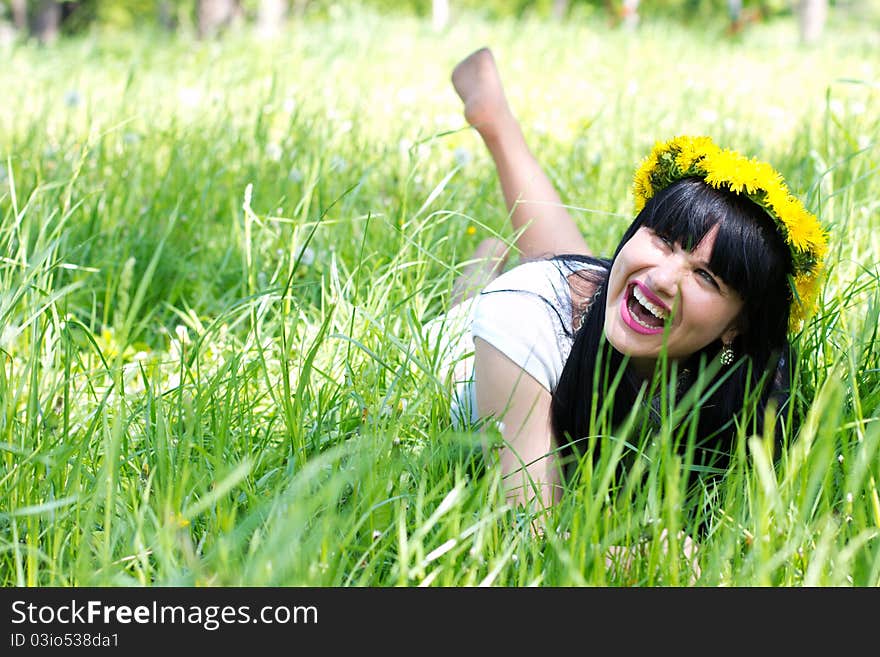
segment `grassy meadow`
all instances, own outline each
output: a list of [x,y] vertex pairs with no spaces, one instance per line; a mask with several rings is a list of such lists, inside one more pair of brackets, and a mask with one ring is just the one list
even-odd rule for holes
[[[880,586],[880,267],[880,69],[877,31],[855,17],[834,15],[821,45],[801,47],[793,20],[754,25],[736,39],[724,37],[723,26],[647,22],[634,34],[596,21],[499,21],[461,15],[443,35],[418,20],[340,11],[330,20],[292,21],[280,39],[263,43],[244,29],[209,43],[157,32],[91,33],[46,46],[2,45],[0,137],[0,578],[3,586],[300,585],[331,586]],[[483,456],[479,431],[454,431],[449,418],[449,385],[424,324],[445,310],[454,278],[482,238],[513,238],[491,162],[463,117],[449,78],[454,63],[482,44],[493,47],[510,100],[530,142],[597,254],[609,254],[632,217],[631,174],[655,141],[686,133],[708,134],[725,145],[772,162],[831,230],[828,272],[818,313],[793,342],[799,351],[793,401],[807,416],[780,455],[744,425],[732,468],[716,487],[688,497],[671,426],[645,441],[632,478],[615,478],[619,450],[604,450],[594,467],[570,484],[541,537],[505,502],[499,473]],[[678,532],[694,535],[700,524],[698,578],[679,554]],[[633,548],[628,569],[608,569],[604,559],[610,545]]]

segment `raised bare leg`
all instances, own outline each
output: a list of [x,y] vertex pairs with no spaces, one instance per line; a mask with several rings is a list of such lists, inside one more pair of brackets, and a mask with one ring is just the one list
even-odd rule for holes
[[451,81],[463,103],[466,120],[480,135],[495,163],[505,200],[517,238],[516,245],[527,259],[557,254],[590,254],[589,250],[579,229],[564,207],[557,192],[528,147],[519,124],[508,105],[494,57],[489,49],[483,48],[469,55],[454,68]]

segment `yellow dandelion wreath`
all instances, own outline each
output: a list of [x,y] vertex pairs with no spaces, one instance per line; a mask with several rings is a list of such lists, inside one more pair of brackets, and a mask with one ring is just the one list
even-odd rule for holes
[[665,142],[658,142],[636,171],[634,178],[635,209],[638,213],[653,195],[676,181],[688,177],[699,177],[715,188],[724,188],[738,194],[744,194],[767,211],[791,252],[793,267],[793,299],[789,329],[791,333],[799,331],[804,321],[814,310],[817,303],[824,260],[827,250],[827,234],[816,216],[807,211],[800,200],[789,191],[782,176],[765,162],[746,157],[734,151],[719,148],[708,136],[679,136]]

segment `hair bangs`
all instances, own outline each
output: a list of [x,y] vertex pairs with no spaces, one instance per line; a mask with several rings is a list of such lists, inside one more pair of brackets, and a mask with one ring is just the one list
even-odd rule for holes
[[647,227],[681,245],[687,250],[691,250],[699,244],[713,227],[721,221],[724,208],[707,195],[694,194],[694,188],[689,184],[674,184],[657,194],[655,202],[646,207],[647,212],[641,225]]
[[696,247],[714,227],[718,227],[709,264],[712,271],[744,298],[760,298],[768,284],[783,282],[791,267],[789,253],[772,220],[762,208],[748,198],[726,190],[716,189],[697,178],[687,178],[673,184],[661,191],[644,207],[641,225],[649,228],[690,250]]

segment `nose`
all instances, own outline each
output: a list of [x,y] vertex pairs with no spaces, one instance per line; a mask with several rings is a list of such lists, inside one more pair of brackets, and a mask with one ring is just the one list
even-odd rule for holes
[[678,293],[683,274],[683,264],[678,257],[674,257],[667,258],[661,263],[654,267],[648,275],[647,280],[648,285],[671,306]]

